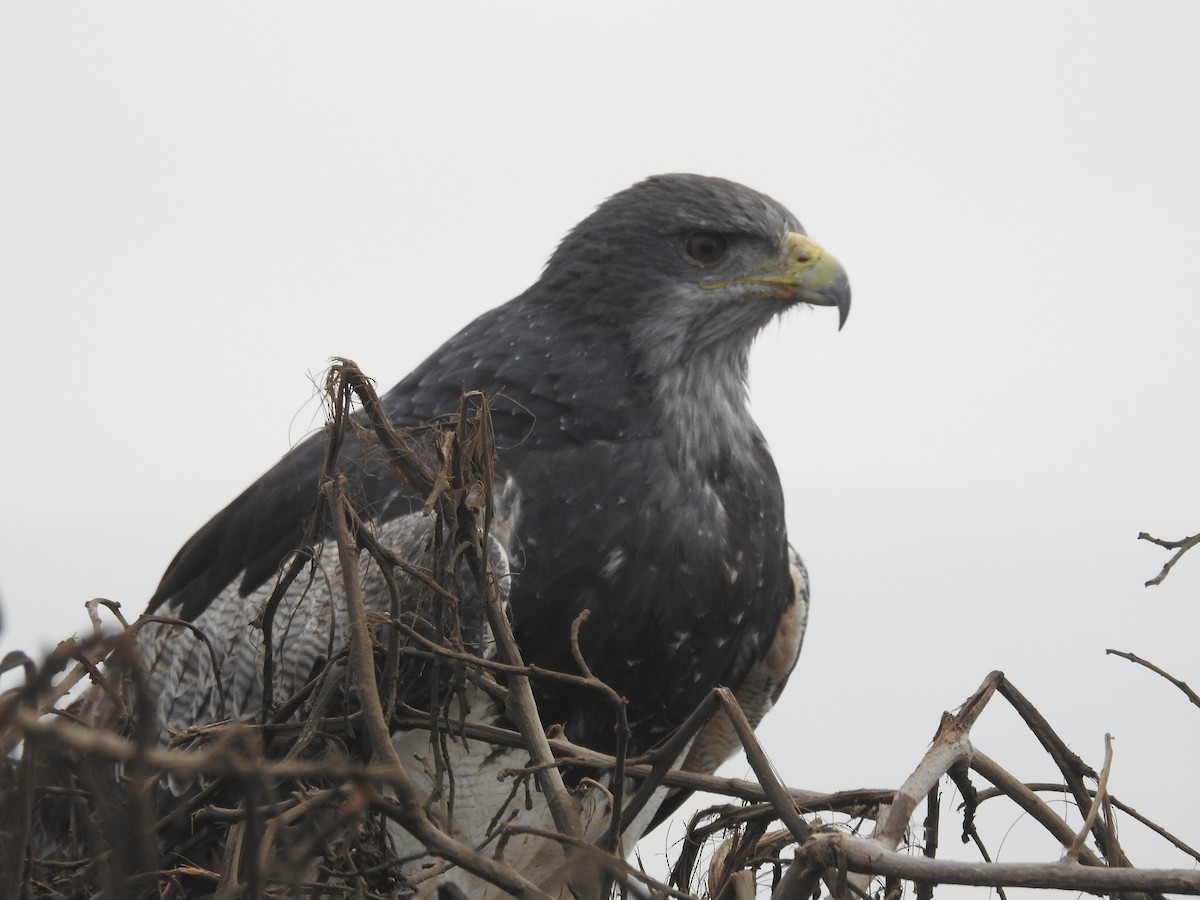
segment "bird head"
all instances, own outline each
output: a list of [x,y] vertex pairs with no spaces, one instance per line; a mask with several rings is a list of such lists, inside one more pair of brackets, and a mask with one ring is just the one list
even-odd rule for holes
[[849,313],[850,289],[846,273],[836,258],[807,236],[796,217],[773,199],[742,185],[722,179],[689,174],[674,174],[651,177],[611,197],[569,233],[549,262],[541,283],[572,306],[571,312],[625,327],[634,346],[666,366],[713,348],[744,354],[757,332],[782,311],[800,304],[838,307],[841,326]]

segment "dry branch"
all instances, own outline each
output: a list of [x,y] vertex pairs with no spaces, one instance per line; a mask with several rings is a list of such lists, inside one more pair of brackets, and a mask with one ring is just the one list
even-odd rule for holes
[[1157,538],[1145,532],[1141,532],[1137,535],[1139,540],[1145,540],[1167,549],[1172,549],[1176,551],[1166,562],[1157,576],[1145,582],[1144,587],[1154,586],[1162,583],[1176,563],[1181,559],[1183,555],[1200,542],[1200,533],[1175,541],[1169,541]]
[[1188,684],[1148,661],[1130,652],[1107,649],[1106,654],[1117,656],[1144,667],[1164,678],[1184,693],[1193,705],[1200,707],[1200,696]]
[[1116,892],[1165,892],[1189,894],[1200,894],[1200,872],[1188,869],[1141,870],[1129,868],[1089,867],[1065,861],[1045,863],[973,863],[911,856],[888,852],[872,840],[841,833],[829,833],[816,836],[811,845],[803,849],[803,858],[828,867],[844,866],[851,872],[869,875],[889,875],[911,881],[991,887],[1015,887],[1061,889],[1101,894]]

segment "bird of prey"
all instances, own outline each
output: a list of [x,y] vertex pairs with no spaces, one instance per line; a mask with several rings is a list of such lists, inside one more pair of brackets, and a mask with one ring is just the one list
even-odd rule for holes
[[[755,724],[777,698],[798,656],[809,602],[806,574],[785,533],[784,500],[773,459],[747,407],[747,357],[756,334],[783,311],[801,304],[836,307],[844,323],[851,299],[842,265],[805,233],[796,217],[772,198],[725,179],[671,173],[649,178],[611,197],[569,232],[530,289],[466,325],[381,399],[396,427],[423,426],[457,410],[464,390],[482,392],[491,402],[496,448],[496,511],[489,552],[500,574],[513,631],[527,664],[578,674],[570,629],[583,610],[591,614],[578,633],[577,649],[596,675],[627,700],[630,754],[661,744],[716,685],[732,687]],[[222,715],[252,719],[262,703],[262,632],[252,625],[272,591],[282,562],[304,542],[317,541],[318,570],[337,567],[327,536],[304,531],[325,452],[320,435],[297,446],[191,538],[170,565],[149,605],[149,613],[180,618],[203,630],[212,648],[176,627],[152,623],[141,630],[140,649],[164,736]],[[510,806],[521,824],[553,827],[539,797],[528,804],[494,773],[527,763],[528,754],[475,741],[451,742],[446,750],[454,775],[453,833],[467,845],[490,848]],[[273,612],[276,697],[303,686],[317,664],[347,640],[345,598],[336,576],[295,585]],[[422,500],[363,464],[354,483],[380,539],[418,562],[431,540]],[[576,684],[538,681],[532,685],[541,719],[577,744],[612,753],[615,717],[609,700]],[[507,842],[503,857],[534,883],[549,889],[563,853],[553,842],[527,835]],[[738,747],[729,726],[717,718],[679,758],[683,766],[710,773]],[[392,743],[425,791],[435,790],[429,730],[395,731]],[[609,813],[601,790],[573,792],[589,840],[605,833]],[[465,700],[470,721],[506,723],[503,705],[478,689]],[[391,835],[411,874],[431,862],[410,834]],[[440,876],[474,895],[487,895],[488,886],[470,873],[451,868]],[[381,578],[365,579],[367,608],[386,613],[389,601]],[[627,848],[671,801],[657,810],[652,804],[625,835]]]

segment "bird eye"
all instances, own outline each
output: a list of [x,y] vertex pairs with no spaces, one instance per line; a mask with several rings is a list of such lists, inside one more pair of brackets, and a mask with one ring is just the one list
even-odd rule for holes
[[687,254],[696,261],[704,265],[713,265],[722,259],[727,249],[727,242],[725,236],[718,233],[700,232],[692,235],[688,238],[685,247]]

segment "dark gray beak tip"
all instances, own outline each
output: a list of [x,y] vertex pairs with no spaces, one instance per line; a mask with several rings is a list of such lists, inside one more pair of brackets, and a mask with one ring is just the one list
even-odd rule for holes
[[839,332],[844,327],[849,315],[851,303],[851,292],[848,278],[844,271],[831,288],[836,298],[836,304],[839,314]]

